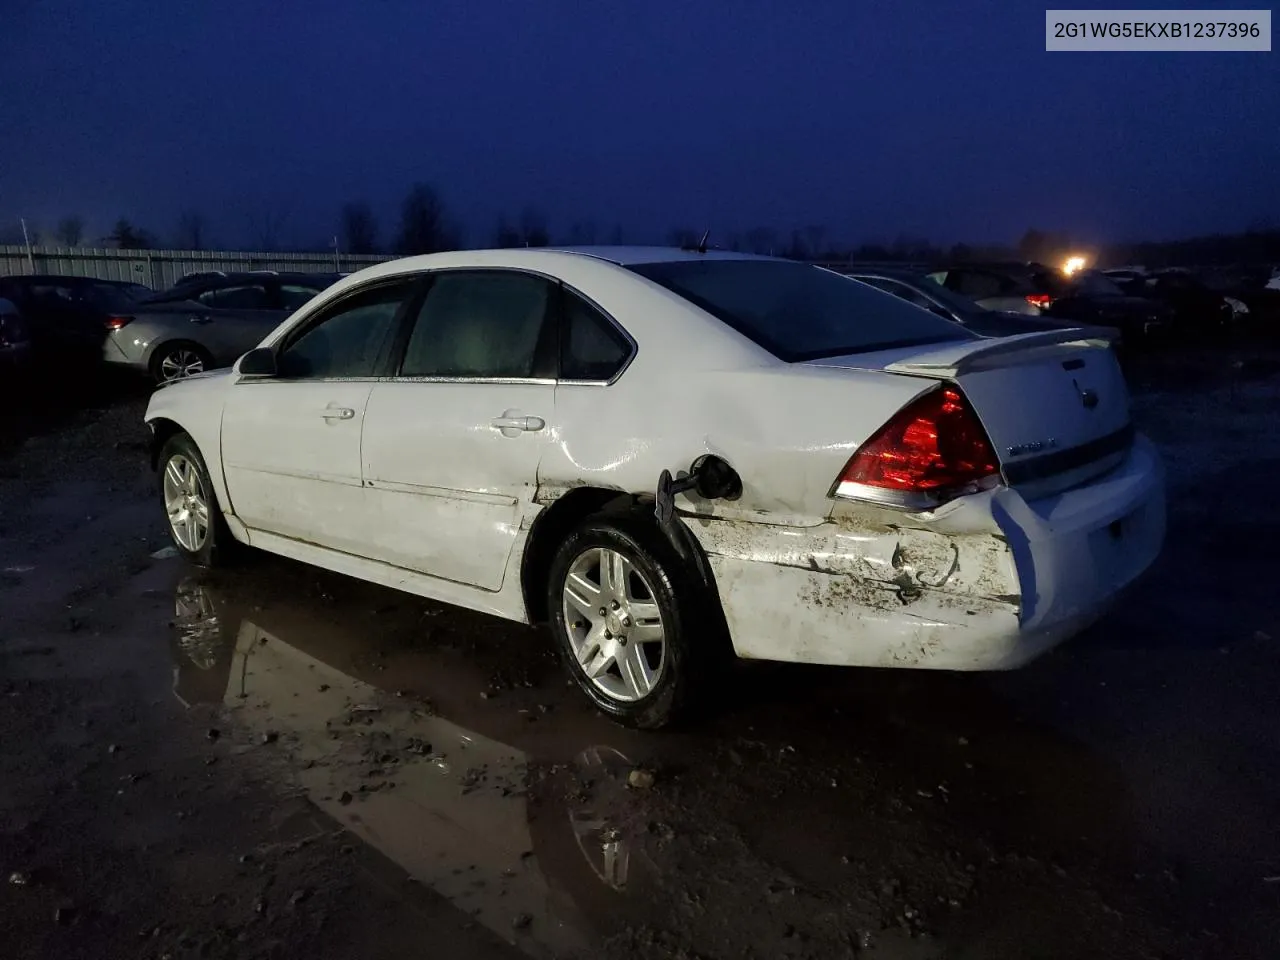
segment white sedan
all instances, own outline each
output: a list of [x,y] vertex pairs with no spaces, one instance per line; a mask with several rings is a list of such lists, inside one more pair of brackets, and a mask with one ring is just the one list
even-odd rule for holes
[[1166,526],[1162,468],[1153,447],[1131,424],[1126,386],[1108,344],[1076,329],[985,339],[898,298],[827,270],[796,262],[725,253],[643,248],[469,251],[410,258],[371,267],[342,280],[297,312],[227,371],[207,373],[157,390],[146,411],[167,519],[178,550],[196,563],[217,564],[244,544],[415,594],[522,622],[547,623],[574,679],[599,708],[630,725],[657,728],[699,701],[723,656],[836,665],[981,670],[1017,667],[1090,624],[1159,554]]

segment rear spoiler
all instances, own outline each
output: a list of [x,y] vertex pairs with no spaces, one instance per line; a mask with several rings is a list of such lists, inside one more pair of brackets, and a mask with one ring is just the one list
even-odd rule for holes
[[952,379],[962,374],[1015,365],[1041,358],[1046,354],[1059,353],[1061,347],[1104,349],[1110,346],[1116,336],[1101,328],[1083,327],[1029,333],[995,339],[964,343],[925,353],[884,366],[887,372],[940,379]]

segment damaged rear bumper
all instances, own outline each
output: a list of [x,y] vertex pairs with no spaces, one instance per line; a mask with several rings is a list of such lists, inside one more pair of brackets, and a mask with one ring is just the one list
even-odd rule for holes
[[1028,502],[1015,489],[1003,488],[956,501],[930,514],[905,515],[875,507],[840,506],[829,521],[810,528],[688,517],[684,518],[705,549],[716,580],[735,651],[744,658],[825,664],[974,671],[1017,668],[1089,626],[1104,614],[1122,590],[1154,562],[1163,544],[1165,521],[1163,471],[1151,443],[1139,437],[1125,462],[1094,482],[1050,497]]

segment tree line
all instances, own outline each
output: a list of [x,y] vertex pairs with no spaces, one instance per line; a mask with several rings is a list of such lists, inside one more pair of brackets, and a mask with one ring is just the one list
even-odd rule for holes
[[[693,247],[708,233],[709,247],[815,261],[972,262],[986,260],[1014,260],[1053,263],[1082,248],[1096,261],[1109,264],[1134,263],[1153,267],[1186,264],[1280,264],[1280,231],[1261,224],[1241,233],[1197,237],[1181,240],[1090,245],[1061,232],[1030,227],[1015,244],[936,244],[925,238],[902,235],[891,241],[850,244],[835,240],[826,226],[813,224],[784,231],[764,226],[723,234],[687,226],[672,228],[665,238],[668,245]],[[300,248],[310,252],[327,247],[341,253],[413,255],[467,247],[540,247],[556,242],[572,245],[621,244],[627,239],[619,223],[603,230],[594,220],[577,220],[554,236],[545,213],[533,206],[525,207],[517,217],[500,216],[489,234],[472,243],[433,185],[422,182],[412,185],[401,201],[397,219],[386,236],[368,200],[354,199],[340,206],[334,234],[325,242]],[[163,238],[126,217],[119,218],[105,237],[87,238],[82,216],[66,216],[47,231],[27,224],[27,238],[33,244],[106,246],[127,249],[151,249],[162,245],[162,239],[175,249],[202,250],[214,246],[208,219],[196,209],[181,211],[171,232]],[[254,203],[244,225],[252,249],[269,252],[283,249],[291,214],[289,205],[266,199]],[[0,230],[0,243],[23,243],[21,231]]]

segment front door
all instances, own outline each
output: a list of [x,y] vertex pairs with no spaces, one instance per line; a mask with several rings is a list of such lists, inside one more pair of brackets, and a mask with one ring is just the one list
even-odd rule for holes
[[494,591],[499,590],[523,516],[533,499],[541,454],[554,432],[554,286],[544,279],[513,270],[460,270],[435,273],[411,331],[395,378],[375,384],[368,406],[363,441],[364,474],[369,498],[370,543],[376,559],[429,575]]
[[252,531],[266,532],[360,555],[367,543],[361,457],[361,434],[373,385],[388,358],[400,312],[415,290],[415,281],[402,279],[343,297],[284,338],[277,355],[276,376],[242,378],[231,387],[222,418],[222,458],[233,511]]

